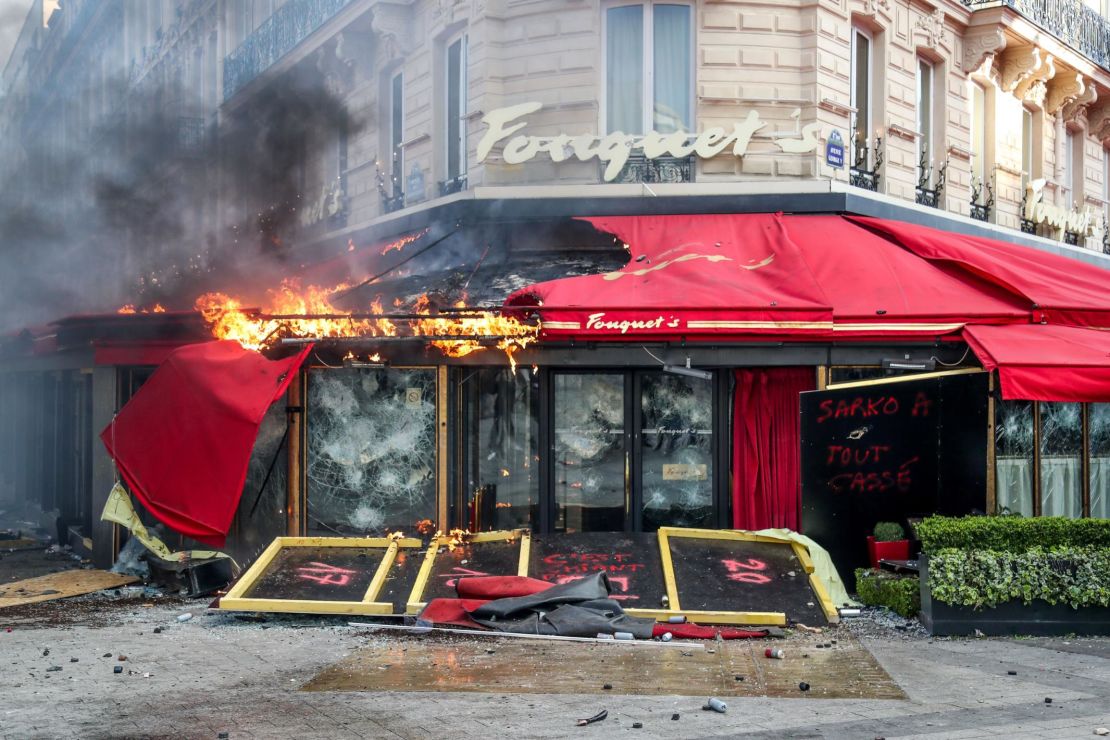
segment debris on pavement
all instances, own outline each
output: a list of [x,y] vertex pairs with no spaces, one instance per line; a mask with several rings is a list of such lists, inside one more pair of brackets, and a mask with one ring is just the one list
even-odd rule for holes
[[589,718],[581,718],[576,721],[576,726],[583,726],[602,721],[606,719],[608,715],[607,710],[601,710],[601,711]]
[[709,698],[706,703],[702,708],[703,710],[712,711],[720,713],[726,713],[727,709],[727,704],[719,699],[715,698]]

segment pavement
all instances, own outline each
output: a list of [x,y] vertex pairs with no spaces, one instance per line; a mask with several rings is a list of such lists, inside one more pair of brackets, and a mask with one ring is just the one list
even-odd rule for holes
[[[503,694],[416,692],[301,691],[316,674],[367,645],[399,638],[348,628],[342,620],[288,616],[269,616],[265,622],[242,621],[231,614],[208,612],[206,601],[156,598],[125,588],[118,599],[95,595],[0,611],[0,738],[219,738],[393,738],[608,738],[612,736],[686,738],[738,737],[755,738],[1085,738],[1110,725],[1110,639],[932,639],[911,628],[894,629],[888,619],[864,620],[839,629],[851,629],[907,694],[904,700],[823,699],[810,697],[779,699],[726,697],[727,714],[701,711],[705,696],[636,696],[597,691],[581,694]],[[605,721],[583,728],[574,721],[604,709],[610,713]],[[417,638],[408,649],[422,649]]]

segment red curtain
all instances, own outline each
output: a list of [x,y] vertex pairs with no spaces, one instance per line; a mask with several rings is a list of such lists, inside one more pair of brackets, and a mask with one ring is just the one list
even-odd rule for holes
[[790,367],[784,368],[742,369],[736,371],[733,425],[733,528],[755,530],[772,527],[798,530],[800,501],[800,463],[799,392],[815,389],[815,369],[811,367]]

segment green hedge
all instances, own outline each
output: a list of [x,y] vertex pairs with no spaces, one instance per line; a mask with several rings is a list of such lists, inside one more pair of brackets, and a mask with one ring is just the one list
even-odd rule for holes
[[886,606],[905,618],[916,617],[920,609],[920,594],[919,579],[915,576],[899,576],[886,572],[863,568],[855,570],[857,595],[863,603],[872,606]]
[[931,554],[928,561],[929,583],[932,599],[949,604],[981,608],[1016,600],[1028,604],[1037,599],[1053,604],[1062,603],[1075,608],[1093,606],[1110,606],[1110,548],[1059,548],[1051,550],[1037,547],[1021,553],[947,548]]
[[923,551],[930,554],[946,548],[969,550],[991,550],[1001,552],[1021,553],[1035,547],[1051,548],[1060,547],[1089,547],[1110,548],[1110,519],[1072,519],[1061,517],[1041,517],[1027,518],[1008,516],[947,517],[934,516],[923,520],[915,528],[916,537],[921,541]]

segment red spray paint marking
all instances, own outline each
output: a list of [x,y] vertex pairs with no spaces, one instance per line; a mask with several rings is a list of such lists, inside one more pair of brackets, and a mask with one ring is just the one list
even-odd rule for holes
[[766,570],[767,566],[765,562],[753,558],[743,562],[730,559],[724,559],[720,561],[729,572],[728,579],[739,582],[754,584],[762,584],[771,581],[770,577],[757,572]]
[[350,581],[351,576],[355,574],[356,570],[345,569],[319,562],[311,562],[306,566],[302,566],[297,569],[300,578],[313,581],[323,585],[335,585],[340,586],[347,585]]

